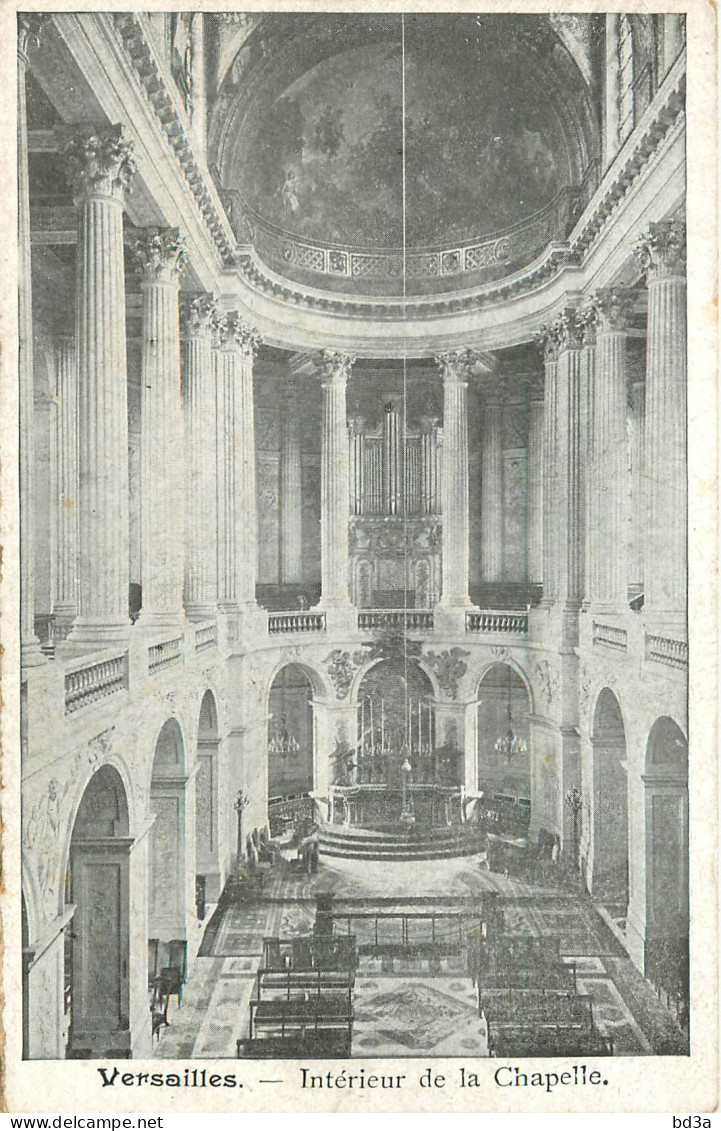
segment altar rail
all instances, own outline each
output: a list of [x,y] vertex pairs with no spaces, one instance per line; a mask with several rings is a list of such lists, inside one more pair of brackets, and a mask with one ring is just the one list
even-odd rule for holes
[[70,714],[128,688],[128,653],[87,664],[65,674],[65,713]]
[[594,621],[592,639],[593,645],[598,645],[623,651],[627,651],[627,630],[622,628]]
[[326,631],[326,618],[325,613],[295,612],[270,613],[268,617],[268,635],[276,635],[285,633],[314,632]]
[[476,633],[502,633],[524,635],[528,634],[528,612],[495,612],[488,610],[483,610],[479,612],[470,612],[466,614],[466,631]]
[[382,628],[393,628],[432,631],[434,627],[434,614],[432,610],[401,609],[371,609],[359,611],[357,621],[359,630]]
[[681,669],[688,669],[688,643],[656,635],[645,634],[644,659],[656,661]]

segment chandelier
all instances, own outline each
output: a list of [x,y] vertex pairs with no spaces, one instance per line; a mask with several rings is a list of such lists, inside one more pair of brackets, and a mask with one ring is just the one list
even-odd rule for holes
[[512,724],[511,691],[511,669],[508,667],[507,702],[507,731],[497,739],[494,746],[496,754],[508,761],[523,756],[527,753],[527,748],[522,738],[514,732]]
[[288,730],[285,717],[283,715],[278,721],[274,721],[270,729],[268,741],[268,750],[270,754],[284,760],[297,754],[300,748],[298,740]]

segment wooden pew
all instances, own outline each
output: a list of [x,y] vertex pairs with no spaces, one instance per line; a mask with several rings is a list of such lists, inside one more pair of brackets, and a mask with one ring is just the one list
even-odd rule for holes
[[354,973],[350,971],[338,971],[315,969],[309,971],[288,969],[272,970],[266,968],[259,971],[256,977],[255,999],[259,1000],[275,998],[289,1000],[293,997],[302,997],[312,995],[320,996],[327,993],[347,993],[352,991],[355,979]]

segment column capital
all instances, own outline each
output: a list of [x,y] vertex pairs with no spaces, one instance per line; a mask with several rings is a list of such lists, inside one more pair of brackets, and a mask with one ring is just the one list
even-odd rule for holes
[[350,419],[349,424],[349,428],[354,435],[363,436],[365,429],[365,417],[358,415]]
[[546,365],[551,364],[557,361],[560,350],[560,337],[557,326],[554,322],[549,324],[543,324],[535,337],[535,343]]
[[436,355],[434,359],[440,370],[444,383],[462,383],[467,384],[468,378],[468,368],[472,361],[471,351],[464,349]]
[[610,287],[598,291],[592,296],[588,312],[589,316],[595,316],[599,333],[609,333],[622,332],[626,329],[633,310],[634,294],[630,289]]
[[129,187],[137,168],[133,155],[134,143],[127,137],[123,126],[119,124],[111,127],[86,125],[72,130],[61,142],[61,150],[65,158],[76,203],[97,196],[111,197],[122,202],[124,190]]
[[146,284],[178,282],[185,269],[187,258],[185,242],[178,227],[151,227],[143,230],[133,242],[132,250],[136,263],[136,273]]
[[685,277],[686,263],[686,226],[684,221],[674,219],[650,224],[647,231],[639,237],[634,250],[647,283],[667,277]]
[[258,331],[243,319],[237,310],[219,315],[215,323],[218,344],[221,349],[229,350],[238,349],[243,356],[252,360],[262,341],[261,337]]
[[345,384],[349,378],[351,370],[356,360],[356,355],[349,352],[325,349],[320,352],[320,364],[321,376],[323,383],[338,384]]
[[186,295],[181,296],[180,305],[180,320],[181,336],[186,339],[209,336],[213,331],[214,323],[218,317],[217,296],[210,294],[199,294],[194,296]]
[[434,434],[439,426],[439,420],[437,416],[429,415],[425,415],[420,418],[420,424],[422,433],[427,434]]
[[583,344],[584,320],[580,310],[576,307],[570,306],[563,309],[554,322],[558,339],[558,353],[580,349]]
[[50,13],[32,12],[21,12],[17,14],[18,28],[18,38],[17,43],[19,60],[27,66],[30,52],[38,48],[40,44],[40,37],[43,25],[51,18]]

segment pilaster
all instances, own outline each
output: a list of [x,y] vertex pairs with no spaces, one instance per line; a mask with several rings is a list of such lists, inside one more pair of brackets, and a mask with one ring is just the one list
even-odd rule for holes
[[348,377],[355,361],[355,355],[325,349],[320,355],[321,382],[323,394],[322,470],[321,493],[321,567],[322,581],[321,606],[326,609],[350,610],[348,530],[349,510],[349,452],[346,407],[346,393]]
[[53,599],[52,604],[55,641],[64,639],[70,631],[77,613],[78,589],[78,440],[76,352],[74,339],[70,334],[57,338],[55,345],[55,430],[54,443],[56,476],[54,495],[55,517],[54,523],[56,544]]
[[503,565],[503,461],[502,438],[503,412],[503,390],[495,387],[483,393],[483,410],[481,489],[481,518],[482,522],[481,561],[482,577],[484,582],[492,582],[501,580]]
[[435,357],[443,378],[444,404],[441,495],[442,506],[442,585],[440,606],[444,614],[460,614],[471,608],[469,593],[469,484],[467,399],[469,355],[467,351],[457,351]]
[[302,580],[302,496],[300,412],[292,396],[288,391],[283,409],[280,469],[280,579],[283,584],[299,584]]

